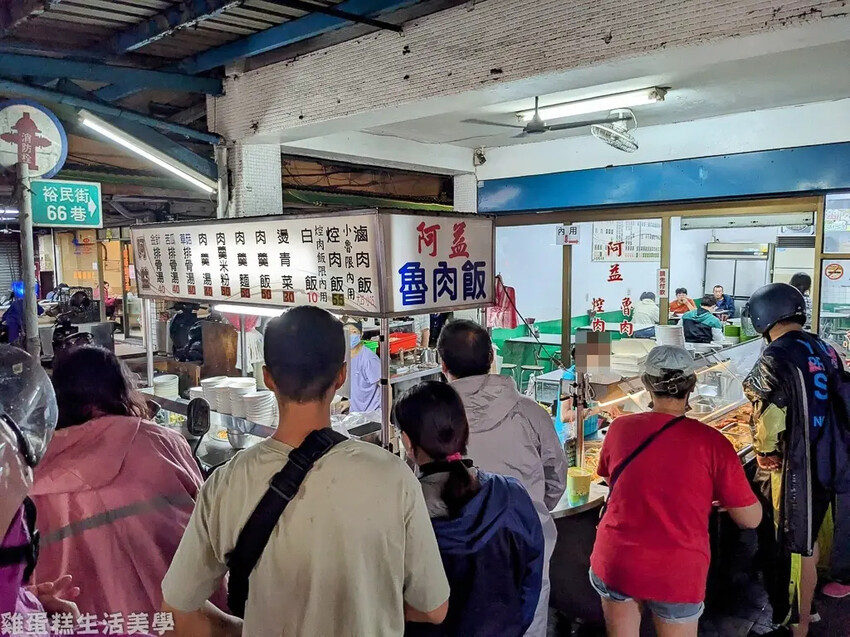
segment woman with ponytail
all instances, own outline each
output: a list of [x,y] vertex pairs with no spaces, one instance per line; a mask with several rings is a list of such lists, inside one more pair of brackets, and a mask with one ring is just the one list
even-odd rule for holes
[[417,466],[423,491],[451,588],[448,615],[444,623],[438,626],[414,623],[407,623],[405,636],[522,637],[532,622],[542,583],[544,543],[541,524],[528,493],[517,479],[479,471],[471,459],[465,457],[469,434],[469,427],[461,398],[449,385],[431,381],[416,385],[399,398],[394,409],[394,421],[400,430],[408,456]]

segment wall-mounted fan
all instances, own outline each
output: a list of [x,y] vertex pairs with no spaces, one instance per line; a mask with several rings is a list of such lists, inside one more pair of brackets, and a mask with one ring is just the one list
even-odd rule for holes
[[593,136],[611,146],[624,152],[634,152],[639,149],[638,142],[631,133],[637,128],[636,117],[630,109],[617,109],[611,112],[611,115],[618,115],[617,119],[609,123],[597,123],[590,126]]
[[[621,119],[622,115],[618,114],[628,109],[621,109],[617,111],[612,111],[608,115],[590,120],[568,122],[560,124],[548,125],[541,117],[539,113],[539,98],[535,96],[535,108],[533,116],[525,126],[478,119],[467,119],[462,122],[515,129],[522,131],[514,138],[521,138],[532,135],[538,135],[549,132],[567,130],[596,125],[614,124]],[[634,117],[628,110],[629,116]]]

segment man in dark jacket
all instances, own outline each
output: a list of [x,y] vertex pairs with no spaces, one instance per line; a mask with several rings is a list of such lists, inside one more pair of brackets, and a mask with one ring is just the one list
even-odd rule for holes
[[734,300],[732,296],[728,294],[725,294],[723,286],[717,284],[713,289],[713,295],[716,301],[715,305],[717,311],[724,311],[729,318],[734,318],[736,310]]
[[[839,382],[843,367],[834,349],[816,336],[803,331],[802,327],[806,320],[806,302],[799,290],[783,283],[774,283],[758,289],[749,300],[747,310],[755,328],[769,343],[743,386],[754,407],[754,436],[763,494],[774,504],[775,528],[774,559],[767,558],[767,566],[774,572],[766,574],[775,622],[793,625],[793,635],[803,637],[807,635],[817,576],[818,547],[816,539],[829,508],[842,513],[850,496],[850,428],[836,417],[833,403],[839,400],[834,388]],[[799,583],[797,594],[788,599],[789,579]],[[835,537],[835,547],[844,546],[850,539]],[[797,561],[794,556],[801,556],[799,574],[793,575]],[[775,634],[792,634],[787,628],[779,628]],[[766,542],[771,543],[771,533],[762,533]]]

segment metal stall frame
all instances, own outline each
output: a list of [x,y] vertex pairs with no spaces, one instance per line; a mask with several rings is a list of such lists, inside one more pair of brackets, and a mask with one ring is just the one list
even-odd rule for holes
[[[496,215],[495,228],[559,224],[570,224],[580,222],[611,221],[638,219],[661,219],[662,224],[660,268],[670,268],[672,231],[671,218],[679,217],[751,216],[803,212],[815,212],[815,274],[811,294],[813,310],[812,324],[819,327],[821,277],[825,260],[850,259],[850,253],[823,253],[825,194],[801,196],[672,203],[618,207],[570,209],[543,212],[513,213]],[[572,264],[572,246],[564,246],[562,254],[562,340],[561,345],[562,359],[565,366],[569,363],[572,327],[571,316],[572,275],[578,264]],[[669,297],[660,300],[660,325],[668,324]],[[583,464],[583,455],[577,455],[579,462]]]
[[[374,216],[376,229],[375,250],[379,282],[378,291],[378,303],[381,308],[387,308],[391,295],[388,286],[392,278],[389,268],[392,243],[392,235],[389,224],[392,216],[411,216],[454,219],[488,219],[492,221],[490,259],[494,274],[490,277],[488,295],[489,301],[477,303],[463,303],[442,307],[424,309],[448,312],[459,310],[483,308],[492,305],[495,297],[495,217],[491,215],[437,211],[417,211],[393,209],[372,208],[343,211],[287,215],[278,214],[236,218],[219,218],[200,221],[146,224],[131,227],[131,231],[159,228],[176,228],[203,224],[218,225],[263,221],[302,219],[321,219],[339,217]],[[389,443],[391,435],[389,324],[390,319],[410,315],[413,310],[369,312],[325,308],[329,312],[379,320],[379,333],[381,369],[382,419],[382,440],[385,447],[392,451],[397,451],[397,445]],[[197,298],[174,296],[160,296],[142,293],[139,268],[136,267],[139,295],[143,300],[145,320],[144,326],[148,381],[152,385],[154,375],[151,309],[151,299],[160,299],[172,302],[200,302]],[[244,305],[278,309],[283,312],[298,305],[294,304],[281,305],[253,301]],[[245,361],[244,317],[240,322],[240,333],[242,340],[243,368],[247,367]],[[209,304],[239,302],[239,296],[225,301],[208,300]]]

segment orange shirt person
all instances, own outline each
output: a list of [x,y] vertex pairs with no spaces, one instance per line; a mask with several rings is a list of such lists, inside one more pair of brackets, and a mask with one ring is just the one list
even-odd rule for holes
[[696,309],[696,304],[692,299],[688,297],[688,292],[686,288],[680,288],[682,287],[676,289],[676,299],[670,302],[669,307],[669,311],[674,314],[680,315]]

